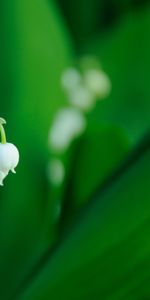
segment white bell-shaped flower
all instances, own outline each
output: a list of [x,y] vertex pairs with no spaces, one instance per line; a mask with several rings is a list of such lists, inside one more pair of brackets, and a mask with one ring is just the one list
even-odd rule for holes
[[15,169],[18,164],[19,160],[19,154],[18,150],[15,145],[14,145],[11,143],[7,143],[6,141],[5,132],[2,124],[6,123],[4,122],[6,121],[1,118],[0,119],[0,129],[1,133],[2,141],[0,144],[0,185],[3,185],[3,181],[6,176],[8,175],[9,171],[11,171],[14,173],[15,173]]
[[74,108],[70,107],[66,108],[64,108],[59,111],[58,112],[55,118],[52,126],[50,129],[49,138],[49,142],[50,146],[53,150],[57,152],[61,152],[66,151],[69,147],[72,141],[83,133],[86,127],[86,120],[83,114],[78,110]]
[[111,90],[111,82],[109,78],[105,72],[101,70],[95,69],[91,69],[86,72],[84,77],[85,83],[85,84],[90,91],[94,94],[102,99],[108,96]]
[[87,112],[93,109],[96,101],[95,97],[94,97],[92,92],[85,86],[80,84],[78,87],[70,92],[68,100],[69,100],[70,104],[74,106],[83,111]]
[[81,75],[77,69],[73,68],[70,68],[66,70],[65,71],[62,75],[61,82],[63,88],[68,92],[69,92],[77,88],[80,83],[81,83],[82,79]]
[[47,174],[50,181],[53,186],[57,186],[58,187],[62,184],[65,177],[65,168],[63,163],[60,159],[56,158],[52,158],[49,163],[47,169]]

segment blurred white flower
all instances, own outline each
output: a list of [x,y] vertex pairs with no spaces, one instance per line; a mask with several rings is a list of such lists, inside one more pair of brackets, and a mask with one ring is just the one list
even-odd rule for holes
[[94,95],[99,97],[100,98],[104,98],[108,96],[111,90],[111,83],[109,78],[105,72],[101,70],[95,69],[91,69],[87,71],[86,70],[84,77],[85,84],[90,91],[93,92]]
[[66,150],[70,145],[74,138],[78,137],[79,135],[83,133],[86,127],[86,120],[83,114],[78,110],[74,108],[68,107],[70,108],[66,108],[62,109],[57,113],[49,133],[49,142],[50,146],[54,151],[58,152],[62,152]]
[[70,68],[66,70],[65,70],[63,74],[62,75],[61,82],[62,86],[67,92],[72,90],[76,88],[80,84],[82,79],[80,74],[78,70],[74,68]]
[[75,88],[77,89],[72,90],[69,95],[68,100],[70,103],[72,105],[84,111],[88,111],[92,109],[94,109],[93,108],[95,104],[95,97],[94,97],[92,92],[86,87],[84,85],[80,85]]
[[15,173],[15,169],[18,164],[19,160],[19,154],[18,150],[13,144],[9,143],[4,143],[6,144],[0,143],[0,185],[3,185],[3,179],[8,175],[9,171],[13,171],[11,172]]
[[93,109],[98,99],[103,99],[108,96],[111,90],[111,83],[109,78],[105,72],[101,69],[99,64],[97,60],[90,57],[86,57],[82,63],[84,67],[81,74],[76,68],[70,68],[65,71],[62,76],[62,85],[65,90],[69,103],[73,106],[84,112],[87,112]]
[[52,158],[54,159],[51,159],[48,165],[47,172],[48,177],[51,183],[55,186],[60,186],[63,182],[65,175],[65,168],[61,160],[56,158]]

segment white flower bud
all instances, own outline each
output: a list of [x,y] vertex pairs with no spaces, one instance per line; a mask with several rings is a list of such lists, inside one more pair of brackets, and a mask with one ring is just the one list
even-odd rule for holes
[[49,137],[49,142],[50,146],[54,151],[61,152],[66,151],[70,145],[73,140],[81,134],[83,133],[86,127],[86,120],[83,114],[78,110],[70,107],[71,108],[65,108],[60,110],[57,114],[53,124],[50,130]]
[[72,105],[86,112],[87,111],[89,111],[94,108],[95,102],[95,97],[94,97],[92,92],[85,86],[83,85],[79,85],[77,88],[71,91],[68,99],[71,105]]
[[70,91],[77,87],[81,82],[81,78],[82,79],[80,74],[77,69],[73,68],[70,68],[66,70],[65,71],[62,76],[61,81],[62,86],[66,91]]
[[111,83],[109,78],[105,72],[101,70],[93,69],[89,70],[85,73],[85,78],[84,78],[87,88],[97,96],[101,98],[104,98],[108,96],[111,90]]
[[51,183],[55,186],[60,186],[62,184],[65,177],[65,168],[61,160],[56,158],[52,158],[54,159],[51,159],[48,165],[47,172],[48,177]]
[[14,145],[11,143],[0,143],[0,185],[3,185],[3,181],[6,176],[8,175],[9,171],[13,171],[11,172],[15,173],[15,169],[19,161],[19,154],[18,150],[15,145]]

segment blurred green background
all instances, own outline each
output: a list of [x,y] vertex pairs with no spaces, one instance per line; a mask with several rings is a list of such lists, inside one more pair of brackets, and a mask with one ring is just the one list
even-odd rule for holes
[[[150,245],[149,241],[150,223],[150,142],[149,138],[150,114],[150,0],[78,0],[74,1],[64,0],[13,0],[9,0],[0,4],[1,23],[0,116],[7,120],[7,139],[18,147],[20,154],[20,162],[15,176],[11,174],[6,178],[4,187],[0,187],[0,300],[17,299],[63,299],[67,300],[94,299],[140,299],[150,299],[150,289],[149,285],[150,275]],[[76,140],[61,158],[67,171],[67,175],[62,185],[58,187],[53,186],[48,179],[46,168],[52,154],[48,144],[48,134],[57,111],[67,105],[67,99],[61,85],[61,75],[67,68],[78,65],[82,58],[87,55],[96,57],[111,80],[113,90],[105,101],[98,101],[94,109],[86,115],[87,125],[86,131]],[[56,220],[57,205],[62,209],[60,214]]]

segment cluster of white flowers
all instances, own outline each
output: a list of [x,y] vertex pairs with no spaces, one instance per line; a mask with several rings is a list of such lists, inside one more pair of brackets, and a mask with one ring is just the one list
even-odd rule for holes
[[105,72],[100,68],[96,67],[95,68],[91,67],[84,71],[83,74],[76,69],[74,68],[70,68],[66,70],[63,74],[62,79],[62,86],[65,90],[68,101],[71,105],[79,109],[84,112],[87,112],[93,109],[97,101],[98,100],[102,100],[106,98],[109,94],[111,90],[111,83],[109,78]]
[[65,176],[65,168],[60,158],[56,157],[57,156],[61,156],[69,147],[74,139],[81,135],[84,131],[86,127],[86,120],[83,114],[77,109],[72,107],[67,107],[69,108],[63,108],[58,111],[56,115],[53,123],[50,129],[48,142],[49,140],[49,146],[53,153],[55,153],[55,157],[53,157],[50,161],[48,165],[48,177],[50,181],[54,186],[58,186],[62,184]]
[[61,108],[56,114],[52,125],[49,132],[49,146],[52,151],[56,157],[52,158],[48,166],[48,176],[50,180],[53,185],[57,186],[61,185],[64,179],[65,175],[65,168],[59,156],[65,152],[70,146],[74,139],[78,137],[85,131],[86,127],[86,117],[85,113],[93,109],[97,101],[105,98],[109,95],[111,88],[111,83],[108,77],[104,71],[100,67],[96,66],[89,67],[82,72],[79,71],[75,68],[69,68],[63,72],[61,79],[61,84],[66,94],[66,98],[68,99],[68,107]]
[[19,154],[18,150],[15,145],[14,145],[11,143],[7,143],[4,129],[3,124],[7,123],[6,122],[3,118],[0,118],[0,130],[1,134],[0,153],[0,185],[3,185],[3,182],[4,178],[8,175],[9,171],[13,171],[11,172],[15,173],[15,169],[18,164],[19,160]]

